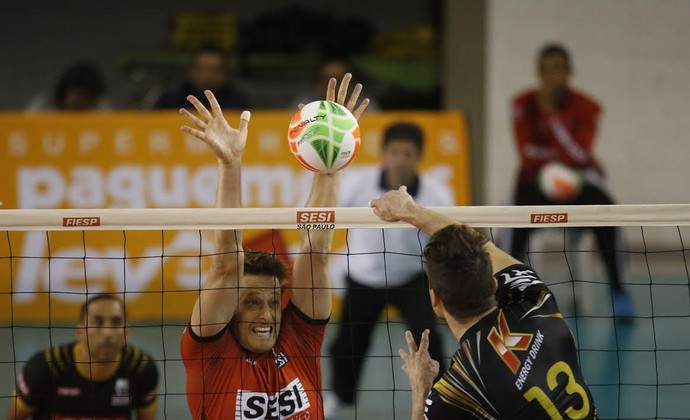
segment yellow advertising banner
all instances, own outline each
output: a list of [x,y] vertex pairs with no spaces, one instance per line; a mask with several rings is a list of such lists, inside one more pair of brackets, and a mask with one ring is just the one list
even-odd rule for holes
[[[196,208],[214,206],[216,183],[216,163],[214,155],[203,143],[182,133],[178,127],[187,121],[174,112],[70,114],[29,115],[16,113],[0,114],[0,200],[6,208],[37,209],[75,208]],[[205,270],[213,250],[209,234],[197,231],[103,231],[3,232],[0,228],[0,324],[75,322],[78,310],[88,295],[105,292],[120,293],[125,297],[129,318],[135,320],[183,319],[188,317],[201,284],[205,281]],[[456,205],[470,204],[469,146],[465,116],[456,112],[387,112],[361,117],[362,146],[354,162],[345,169],[346,174],[378,165],[382,133],[386,126],[398,120],[418,123],[425,133],[425,148],[421,170],[448,186]],[[266,111],[252,113],[247,148],[243,161],[243,200],[245,207],[298,207],[304,204],[312,176],[291,156],[287,141],[287,127],[292,115],[288,112]],[[247,248],[274,250],[288,255],[297,238],[296,231],[259,231],[245,234]],[[335,250],[345,242],[343,232],[337,232]],[[226,113],[231,125],[239,121],[239,113]]]

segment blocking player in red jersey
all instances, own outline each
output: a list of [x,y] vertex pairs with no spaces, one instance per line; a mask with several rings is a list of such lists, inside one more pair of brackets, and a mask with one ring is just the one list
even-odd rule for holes
[[[513,128],[520,160],[520,168],[514,198],[515,205],[602,205],[614,203],[606,186],[603,170],[594,156],[594,142],[601,109],[596,101],[570,86],[572,70],[570,55],[562,45],[552,44],[544,47],[538,55],[537,67],[540,83],[538,87],[519,94],[513,101]],[[628,318],[633,316],[632,303],[622,287],[623,267],[620,255],[615,250],[620,249],[622,240],[619,228],[609,227],[593,228],[611,285],[615,315]],[[540,184],[539,178],[547,168],[555,164],[568,168],[563,170],[576,174],[582,181],[579,187],[568,186],[561,193],[555,192],[551,194]],[[510,253],[518,259],[523,258],[530,229],[512,229],[509,244]]]
[[[326,324],[331,312],[331,294],[327,265],[333,230],[301,230],[301,252],[297,255],[292,272],[291,300],[283,311],[280,304],[285,279],[283,266],[269,253],[244,253],[242,246],[242,230],[220,230],[215,233],[215,253],[208,278],[200,291],[188,325],[183,333],[181,351],[186,371],[188,404],[194,419],[261,418],[284,419],[322,419],[320,354]],[[183,109],[179,110],[195,127],[183,126],[183,131],[205,142],[218,157],[218,181],[216,207],[241,207],[241,161],[245,146],[250,115],[248,111],[243,112],[237,129],[230,126],[224,118],[218,102],[210,91],[205,91],[212,109],[205,108],[194,96],[187,97],[201,117],[197,117]],[[341,173],[329,174],[315,174],[307,207],[337,207]],[[336,93],[337,80],[329,80],[326,99],[345,105],[358,118],[367,106],[368,98],[357,103],[362,86],[357,84],[348,98],[348,88],[352,75],[345,74]]]

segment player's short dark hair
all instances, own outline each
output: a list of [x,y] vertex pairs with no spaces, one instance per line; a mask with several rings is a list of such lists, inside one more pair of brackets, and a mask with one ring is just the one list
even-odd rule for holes
[[66,69],[58,82],[55,94],[55,100],[57,104],[61,105],[67,92],[72,89],[82,89],[90,93],[95,98],[101,97],[105,92],[105,84],[102,76],[97,66],[89,62],[85,61],[83,62],[78,62]]
[[108,300],[118,302],[121,306],[126,320],[126,312],[124,303],[122,299],[115,295],[111,294],[97,294],[87,299],[85,303],[81,306],[79,314],[79,318],[80,322],[85,322],[87,317],[89,305],[95,302],[104,301]]
[[543,46],[540,50],[538,54],[537,66],[537,70],[540,72],[542,68],[544,59],[549,56],[557,55],[562,57],[568,69],[571,69],[571,61],[570,54],[567,48],[561,44],[555,43],[551,43]]
[[287,284],[287,266],[283,261],[273,254],[265,251],[245,251],[244,262],[244,274],[258,275],[262,275],[274,277],[278,280],[282,293],[285,289]]
[[192,57],[192,61],[196,61],[199,56],[206,54],[211,54],[219,56],[224,59],[226,58],[226,52],[222,49],[213,45],[205,45],[193,51]]
[[421,154],[423,150],[424,136],[423,132],[418,125],[410,122],[399,122],[391,125],[385,130],[383,137],[383,145],[384,149],[391,141],[409,141],[415,145],[420,153]]
[[493,273],[491,261],[488,252],[483,248],[488,240],[482,233],[464,225],[452,224],[439,230],[432,235],[424,250],[424,255],[430,288],[439,296],[445,308],[453,317],[460,318],[476,316],[491,308],[495,303],[493,290]]

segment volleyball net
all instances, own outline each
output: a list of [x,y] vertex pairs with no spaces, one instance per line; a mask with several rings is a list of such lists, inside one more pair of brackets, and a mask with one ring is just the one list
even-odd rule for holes
[[[322,351],[323,391],[330,391],[332,364],[337,362],[328,352],[339,327],[339,302],[349,285],[343,278],[353,272],[356,256],[368,254],[392,261],[400,253],[383,239],[381,249],[360,251],[349,241],[354,229],[367,229],[384,237],[385,229],[412,229],[408,224],[382,222],[367,208],[268,208],[260,209],[122,209],[88,210],[0,210],[0,412],[6,411],[19,373],[30,356],[45,348],[74,340],[79,307],[92,295],[107,292],[121,296],[126,305],[131,331],[128,340],[152,354],[160,371],[158,418],[187,418],[185,373],[180,354],[180,338],[214,255],[212,229],[245,229],[245,249],[268,251],[289,262],[295,258],[300,229],[336,229],[330,269],[336,302]],[[602,418],[686,418],[690,379],[690,261],[690,205],[620,205],[616,206],[482,207],[433,208],[454,219],[481,229],[498,244],[509,229],[532,228],[525,257],[553,291],[577,341],[582,368]],[[393,305],[377,318],[359,384],[357,401],[345,414],[354,418],[409,418],[409,390],[396,350],[404,347],[405,323]],[[589,227],[620,226],[625,241],[606,251],[618,254],[623,262],[623,287],[629,294],[634,309],[632,319],[615,318],[609,279]],[[449,359],[458,346],[446,327],[441,325],[444,356]],[[406,256],[421,259],[422,240],[420,235],[416,252]],[[418,293],[420,301],[428,299],[426,293]]]

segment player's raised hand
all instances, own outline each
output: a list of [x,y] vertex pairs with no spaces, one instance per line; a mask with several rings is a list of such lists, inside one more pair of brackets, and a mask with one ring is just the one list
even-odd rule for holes
[[[370,102],[369,98],[365,98],[357,105],[363,86],[359,83],[357,83],[348,98],[348,91],[350,82],[352,78],[351,73],[346,73],[340,82],[340,86],[338,87],[338,81],[334,78],[330,79],[327,87],[326,100],[336,102],[344,106],[358,119],[362,114]],[[336,86],[338,88],[336,93]]]
[[370,205],[373,209],[374,213],[380,218],[385,221],[392,222],[396,222],[402,219],[409,210],[410,206],[414,206],[415,204],[412,198],[407,191],[407,187],[403,185],[396,190],[392,190],[385,193],[379,198],[370,201]]
[[197,117],[185,109],[180,109],[180,114],[186,117],[196,128],[188,126],[181,126],[182,130],[207,144],[222,163],[228,164],[238,160],[241,156],[245,148],[250,115],[250,111],[242,111],[239,124],[237,129],[230,126],[225,119],[219,104],[211,90],[205,90],[205,94],[211,106],[210,111],[195,97],[190,94],[187,98],[200,115]]
[[431,387],[440,367],[439,363],[431,358],[428,351],[429,339],[429,331],[427,328],[423,333],[418,347],[410,331],[406,331],[405,336],[407,342],[409,354],[402,349],[399,349],[399,354],[403,361],[402,369],[407,376],[412,390],[423,390],[428,391]]

